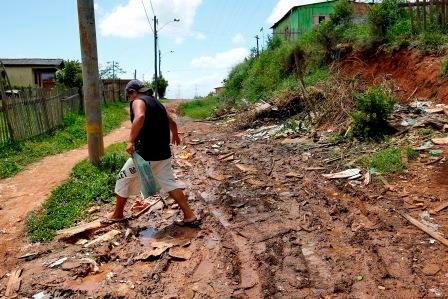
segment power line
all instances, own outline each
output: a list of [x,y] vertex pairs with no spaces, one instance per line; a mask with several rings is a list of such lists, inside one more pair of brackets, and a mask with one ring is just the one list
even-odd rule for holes
[[151,22],[148,16],[146,8],[143,0],[141,0],[142,6],[143,6],[147,21],[150,27],[152,32],[154,33],[154,30],[151,24]]
[[150,3],[152,11],[154,16],[156,15],[154,9],[152,2],[152,0],[150,0]]

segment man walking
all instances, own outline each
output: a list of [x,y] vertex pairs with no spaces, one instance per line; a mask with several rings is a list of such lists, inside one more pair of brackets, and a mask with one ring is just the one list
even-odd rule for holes
[[[178,135],[177,125],[160,102],[151,96],[147,95],[148,89],[140,80],[131,80],[126,86],[126,91],[130,104],[130,113],[132,125],[126,151],[132,155],[134,151],[150,164],[155,179],[163,191],[167,192],[177,203],[182,211],[184,216],[183,221],[177,222],[178,225],[198,226],[198,220],[189,205],[181,187],[176,180],[173,173],[171,165],[170,130],[172,134],[172,143],[176,145],[180,145],[180,139]],[[127,200],[130,196],[139,194],[140,190],[138,176],[132,158],[129,158],[118,175],[115,188],[116,204],[113,214],[110,218],[110,221],[118,221],[124,218],[123,212]]]

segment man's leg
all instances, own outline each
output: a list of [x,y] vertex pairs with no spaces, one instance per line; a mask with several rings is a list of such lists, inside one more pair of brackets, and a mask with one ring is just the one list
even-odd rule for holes
[[116,195],[116,203],[114,211],[111,217],[109,218],[112,220],[120,220],[124,218],[124,208],[127,201],[127,198],[124,198],[118,195]]
[[174,190],[169,192],[169,194],[176,202],[178,204],[184,215],[184,222],[191,222],[197,219],[195,215],[191,209],[189,205],[186,197],[184,194],[182,189],[176,189]]
[[139,189],[139,185],[135,167],[131,158],[129,158],[117,176],[116,186],[115,184],[116,203],[115,208],[113,214],[109,218],[112,220],[120,220],[124,218],[124,208],[128,197],[133,195],[138,194]]

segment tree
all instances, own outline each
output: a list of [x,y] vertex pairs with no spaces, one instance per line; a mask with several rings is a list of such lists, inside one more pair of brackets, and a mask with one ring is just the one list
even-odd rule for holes
[[[169,85],[167,80],[162,76],[159,76],[157,80],[157,94],[158,94],[160,98],[164,98],[166,93],[166,90],[168,86]],[[155,90],[155,80],[153,80],[152,85],[152,89]]]
[[110,80],[115,79],[119,79],[120,75],[125,73],[125,72],[120,66],[118,62],[112,61],[113,62],[110,61],[106,63],[106,65],[101,67],[100,70],[100,78],[103,79],[108,79]]
[[82,71],[81,63],[77,60],[65,60],[64,63],[64,67],[56,72],[56,82],[58,86],[68,88],[81,88],[83,84]]

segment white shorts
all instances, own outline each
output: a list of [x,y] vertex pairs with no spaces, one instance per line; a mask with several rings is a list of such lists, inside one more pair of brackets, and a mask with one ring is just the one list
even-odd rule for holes
[[[117,177],[115,188],[115,194],[124,198],[128,198],[131,196],[135,196],[140,194],[140,184],[137,172],[134,165],[132,158],[129,158],[119,173]],[[151,170],[156,181],[161,188],[161,191],[166,193],[178,189],[184,189],[185,187],[181,184],[177,182],[171,167],[171,158],[160,161],[150,161]]]

